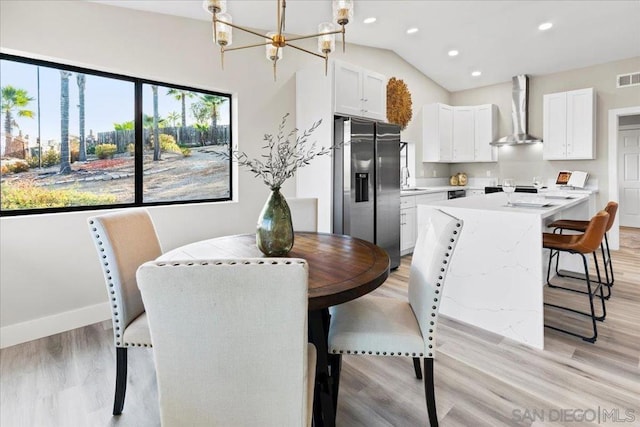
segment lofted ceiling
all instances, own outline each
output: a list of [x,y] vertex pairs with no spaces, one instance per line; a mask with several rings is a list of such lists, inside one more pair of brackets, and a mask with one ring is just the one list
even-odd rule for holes
[[[516,74],[543,75],[633,57],[640,57],[640,0],[622,1],[611,0],[601,1],[483,1],[436,1],[422,0],[406,1],[354,0],[354,20],[347,25],[347,42],[392,50],[438,84],[450,91],[457,91],[509,81]],[[331,0],[287,0],[287,33],[305,34],[316,33],[319,22],[332,21]],[[270,31],[275,27],[276,0],[228,0],[228,10],[236,24]],[[202,1],[183,0],[177,1],[95,0],[99,3],[202,20],[211,20],[210,15],[202,8]],[[554,26],[546,31],[539,31],[538,26],[544,22],[550,22]],[[378,18],[373,24],[364,24],[363,20],[369,17]],[[451,58],[447,53],[454,48],[460,54]],[[418,28],[418,32],[407,35],[406,30],[412,27]],[[476,78],[470,74],[477,69],[483,73]]]

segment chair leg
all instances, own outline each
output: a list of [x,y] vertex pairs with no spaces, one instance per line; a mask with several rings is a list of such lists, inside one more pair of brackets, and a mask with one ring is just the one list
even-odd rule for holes
[[113,415],[121,415],[124,404],[127,381],[127,347],[116,347],[116,379],[114,403],[113,411]]
[[438,427],[438,420],[437,416],[435,399],[434,380],[434,373],[433,369],[434,365],[434,358],[424,358],[424,374],[425,394],[428,413],[430,426],[433,427]]
[[[604,302],[604,300],[608,298],[603,294],[603,287],[608,284],[602,282],[602,280],[597,258],[595,250],[593,253],[593,257],[597,275],[597,282],[598,284],[590,296],[592,299],[596,297],[596,292],[600,292],[600,298],[602,301],[602,316],[595,316],[595,310],[593,311],[593,315],[597,321],[602,321],[606,318],[606,308]],[[589,285],[592,280],[588,279],[587,281]]]
[[550,281],[550,275],[553,258],[555,256],[557,257],[556,262],[556,274],[558,273],[558,269],[559,251],[555,251],[555,255],[553,249],[550,249],[548,266],[547,271],[546,281],[548,286],[554,288],[557,286],[552,285]]
[[332,384],[332,390],[334,409],[334,414],[337,414],[337,408],[339,388],[341,370],[342,360],[342,354],[329,354],[329,360],[330,372]]
[[[594,307],[593,298],[596,296],[591,287],[591,281],[588,274],[588,264],[587,257],[583,254],[579,254],[582,256],[585,273],[587,288],[587,292],[589,299],[590,309],[590,313],[588,313],[570,308],[548,303],[544,303],[544,305],[583,315],[590,317],[592,322],[593,334],[592,336],[584,336],[568,330],[545,324],[545,327],[575,336],[581,338],[585,341],[593,343],[597,340],[597,320],[603,320],[606,315],[605,302],[599,269],[597,263],[596,254],[594,251],[594,260],[599,281],[598,286],[600,293],[600,298],[602,303],[603,311],[602,316],[596,316]],[[596,287],[596,293],[598,290]]]
[[605,252],[604,243],[601,243],[600,247],[604,265],[605,280],[604,284],[607,288],[607,294],[604,299],[609,299],[611,295],[611,284],[609,274],[609,270],[607,266],[607,257]]
[[611,256],[610,254],[610,250],[609,246],[607,233],[606,232],[604,237],[606,249],[607,257],[605,260],[605,268],[608,264],[609,268],[610,278],[609,286],[612,286],[614,283],[614,275]]
[[[611,287],[614,281],[613,271],[607,235],[606,232],[600,245],[603,261],[605,279],[605,283],[602,282],[601,278],[597,279],[599,283],[603,283],[603,285],[607,286],[607,294],[603,297],[608,300],[611,295]],[[550,273],[551,259],[553,254],[553,250],[551,250],[550,260],[547,275],[547,285],[552,288],[559,288],[579,293],[588,294],[586,292],[558,286],[551,284],[549,279]],[[558,277],[576,279],[585,281],[585,277],[579,277],[566,274],[560,274],[558,266],[559,262],[559,251],[557,257],[555,272]],[[556,228],[553,232],[555,235],[558,230],[561,235],[562,233],[563,229]],[[606,256],[605,253],[605,245],[606,247]]]
[[420,363],[420,358],[414,357],[413,360],[414,369],[415,373],[417,379],[420,380],[422,379],[422,373]]
[[[586,280],[588,291],[592,322],[593,332],[593,336],[589,338],[583,336],[583,340],[587,341],[592,343],[596,341],[597,337],[597,327],[596,320],[598,320],[595,315],[595,311],[593,301],[593,296],[591,286],[591,282],[588,275],[588,267],[587,260],[585,256],[583,256],[583,260],[585,269]],[[604,310],[604,302],[601,282],[600,284],[600,294],[603,306]],[[595,251],[594,254],[594,260],[598,273],[598,277],[599,281],[601,280],[599,271],[595,257]],[[603,314],[602,319],[606,316],[606,310]]]

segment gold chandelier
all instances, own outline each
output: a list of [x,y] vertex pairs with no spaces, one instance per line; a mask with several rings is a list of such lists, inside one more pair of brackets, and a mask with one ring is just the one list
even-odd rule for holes
[[[324,59],[325,65],[325,76],[327,72],[328,56],[335,48],[335,35],[341,33],[343,50],[345,50],[345,27],[353,16],[353,0],[333,0],[333,16],[340,29],[336,29],[333,23],[325,22],[318,25],[318,33],[309,35],[295,36],[290,37],[285,35],[285,22],[286,0],[277,0],[277,18],[276,31],[270,32],[264,35],[233,23],[232,18],[226,11],[226,0],[204,0],[203,7],[212,14],[213,37],[214,43],[221,47],[221,65],[224,70],[224,52],[262,46],[265,46],[267,59],[272,62],[275,82],[277,61],[282,59],[284,47],[288,46],[298,50]],[[232,27],[237,29],[262,38],[264,42],[231,48],[232,41]],[[318,38],[318,53],[303,48],[292,44],[291,42],[310,38]]]

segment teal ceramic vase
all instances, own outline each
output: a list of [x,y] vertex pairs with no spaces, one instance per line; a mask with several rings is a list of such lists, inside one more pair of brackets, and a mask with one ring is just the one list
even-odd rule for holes
[[290,209],[278,186],[277,188],[273,188],[262,210],[258,219],[256,235],[256,243],[261,252],[270,257],[284,256],[292,249],[294,241],[294,234]]

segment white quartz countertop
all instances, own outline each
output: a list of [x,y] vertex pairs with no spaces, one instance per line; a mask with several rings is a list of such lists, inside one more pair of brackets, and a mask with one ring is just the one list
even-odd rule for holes
[[514,204],[518,202],[541,204],[549,204],[543,207],[534,206],[518,207],[520,206],[507,207],[507,193],[500,192],[473,197],[469,197],[438,201],[427,203],[431,206],[469,209],[487,211],[506,212],[525,215],[537,215],[543,218],[551,216],[558,212],[586,201],[590,198],[588,194],[572,194],[568,195],[550,194],[546,196],[542,194],[513,193],[511,199]]

